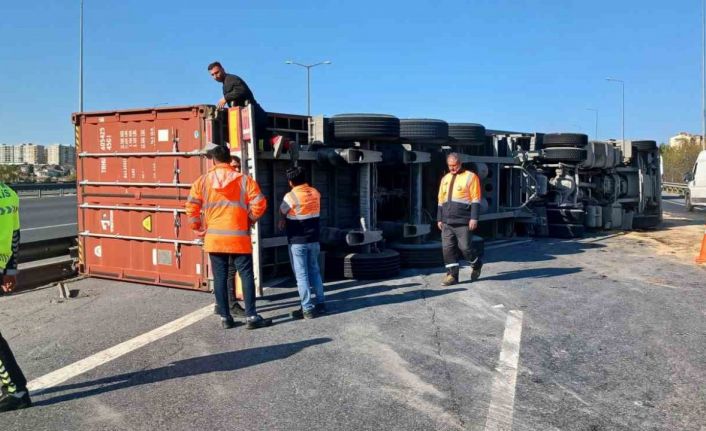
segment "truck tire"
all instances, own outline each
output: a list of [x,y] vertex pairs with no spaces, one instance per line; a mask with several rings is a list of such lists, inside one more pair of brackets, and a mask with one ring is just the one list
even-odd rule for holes
[[448,126],[449,130],[448,133],[449,137],[455,140],[454,144],[461,145],[484,145],[486,138],[486,130],[483,125],[474,123],[449,123]]
[[632,147],[639,151],[649,151],[657,149],[657,145],[656,141],[648,140],[644,140],[642,141],[632,141]]
[[385,250],[379,253],[351,253],[346,255],[343,260],[343,274],[345,278],[358,279],[368,279],[372,280],[389,278],[398,274],[400,270],[400,255],[397,251],[391,250]]
[[551,148],[545,148],[542,152],[542,160],[548,161],[578,163],[586,160],[587,154],[585,149],[581,148],[567,148],[561,147],[559,148],[553,147]]
[[442,243],[439,241],[434,241],[418,244],[394,243],[390,244],[391,248],[397,251],[400,255],[401,266],[407,268],[431,268],[444,266],[442,250]]
[[643,214],[639,215],[635,215],[633,218],[633,223],[632,225],[633,229],[649,229],[654,228],[659,225],[660,222],[659,215],[646,215]]
[[564,208],[547,208],[547,220],[549,224],[579,224],[584,225],[585,221],[586,213],[584,209]]
[[570,133],[550,133],[543,136],[543,146],[546,148],[556,147],[569,148],[584,148],[588,143],[588,136],[584,134]]
[[551,237],[564,239],[577,238],[583,237],[585,232],[585,228],[583,224],[548,224],[548,236]]
[[448,123],[442,120],[430,119],[402,119],[400,122],[400,138],[406,139],[412,141],[419,142],[445,144],[448,140],[449,134],[449,127]]
[[381,114],[342,114],[332,117],[333,126],[335,139],[344,141],[357,140],[377,140],[386,141],[399,139],[400,131],[400,120],[394,116]]

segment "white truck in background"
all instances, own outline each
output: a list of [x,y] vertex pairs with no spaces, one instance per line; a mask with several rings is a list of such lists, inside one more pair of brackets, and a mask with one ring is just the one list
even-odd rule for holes
[[688,190],[685,194],[685,203],[688,211],[693,211],[694,207],[706,207],[706,150],[700,152],[691,172],[686,175],[686,178]]

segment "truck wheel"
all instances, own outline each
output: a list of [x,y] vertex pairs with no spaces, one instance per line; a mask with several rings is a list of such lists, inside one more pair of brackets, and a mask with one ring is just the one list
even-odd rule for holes
[[332,117],[333,126],[335,139],[344,141],[357,140],[381,140],[386,141],[399,139],[400,131],[400,120],[394,116],[381,114],[342,114]]
[[442,250],[442,243],[439,241],[434,241],[419,244],[393,243],[390,246],[400,254],[401,267],[412,268],[429,268],[444,266]]
[[474,123],[448,123],[449,130],[448,133],[450,138],[455,140],[454,144],[461,145],[481,145],[485,144],[486,134],[486,130],[483,125]]
[[583,237],[585,232],[585,228],[583,224],[548,224],[548,236],[550,237],[566,239]]
[[543,146],[546,148],[554,147],[577,148],[584,148],[588,143],[588,136],[584,134],[570,133],[550,133],[543,136]]
[[635,215],[633,218],[633,223],[632,225],[633,229],[650,229],[658,226],[660,222],[659,215],[646,215]]
[[443,144],[448,141],[449,133],[449,127],[448,123],[442,120],[428,119],[402,119],[400,122],[400,137],[415,142],[434,143]]
[[649,151],[657,149],[657,146],[656,141],[650,140],[645,140],[643,141],[632,141],[632,147],[639,151]]
[[688,192],[686,193],[685,194],[685,202],[686,208],[688,212],[692,212],[694,211],[694,207],[691,200],[690,193]]
[[551,148],[545,148],[542,152],[542,159],[546,161],[578,163],[586,160],[587,154],[585,149],[581,148],[565,148],[561,147],[559,148],[553,147]]
[[549,224],[579,224],[584,225],[585,221],[586,213],[584,209],[562,208],[547,208],[547,220]]
[[400,255],[397,251],[391,250],[385,250],[379,253],[351,253],[346,255],[343,260],[343,273],[345,278],[358,279],[368,279],[372,280],[389,278],[398,274],[400,270]]

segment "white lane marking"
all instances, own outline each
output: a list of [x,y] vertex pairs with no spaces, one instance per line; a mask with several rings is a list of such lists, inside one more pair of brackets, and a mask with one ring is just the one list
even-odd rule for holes
[[185,328],[213,314],[213,305],[209,305],[141,335],[90,356],[60,369],[33,380],[28,385],[28,389],[32,392],[44,390],[55,386],[133,351]]
[[48,229],[60,227],[73,226],[77,225],[77,223],[66,223],[68,224],[63,224],[46,226],[30,228],[20,229],[21,233],[22,232],[37,230]]
[[519,358],[522,328],[523,312],[518,310],[511,310],[508,314],[498,363],[491,392],[491,400],[488,411],[485,428],[486,431],[511,431],[512,427],[516,381]]
[[491,250],[496,249],[513,246],[526,243],[533,242],[533,240],[527,240],[515,241],[513,240],[508,243],[498,244],[492,244],[485,247],[485,250]]

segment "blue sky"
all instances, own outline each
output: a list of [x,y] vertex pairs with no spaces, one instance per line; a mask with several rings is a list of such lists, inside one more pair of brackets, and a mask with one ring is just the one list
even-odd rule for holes
[[[390,113],[402,118],[421,117],[484,123],[486,127],[524,131],[579,131],[593,135],[594,117],[587,107],[599,108],[599,138],[620,137],[620,85],[603,81],[610,75],[626,81],[626,136],[636,138],[652,138],[662,142],[679,131],[700,132],[701,21],[699,0],[662,1],[652,0],[586,0],[352,1],[192,1],[85,0],[85,111],[134,108],[166,103],[171,105],[215,103],[220,96],[220,85],[210,80],[205,65],[216,59],[247,81],[266,110],[290,113],[306,113],[305,69],[283,64],[289,58],[300,62],[333,61],[312,71],[312,113],[329,115],[348,112]],[[72,143],[71,113],[77,110],[78,40],[78,0],[37,0],[29,2],[3,1],[0,28],[0,142]]]

